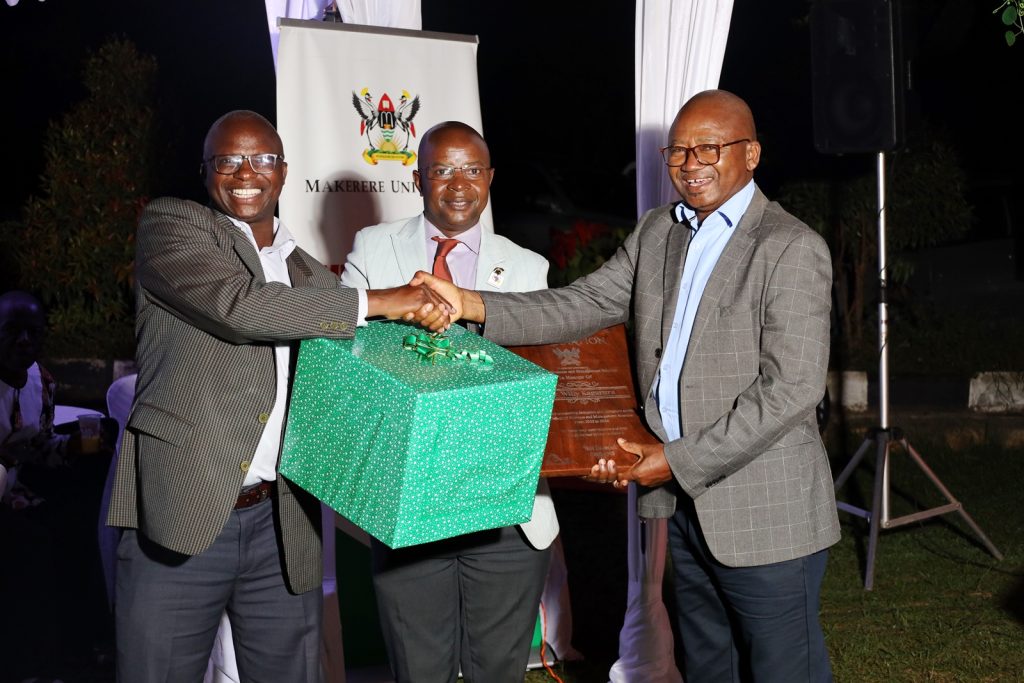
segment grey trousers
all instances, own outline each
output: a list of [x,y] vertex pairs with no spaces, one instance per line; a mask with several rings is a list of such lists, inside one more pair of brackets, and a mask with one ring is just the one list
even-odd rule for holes
[[298,595],[288,592],[282,572],[282,560],[274,528],[272,501],[268,501],[231,513],[224,529],[209,549],[193,557],[175,553],[152,542],[134,530],[126,530],[118,546],[115,607],[117,652],[117,680],[122,683],[196,683],[203,679],[223,610],[227,610],[231,623],[239,675],[243,683],[319,683],[320,673],[320,636],[323,598],[321,589]]
[[373,577],[382,631],[396,683],[454,683],[461,668],[464,683],[519,683],[523,680],[552,549],[536,550],[529,545],[517,527],[506,527],[421,545],[393,550],[372,539]]

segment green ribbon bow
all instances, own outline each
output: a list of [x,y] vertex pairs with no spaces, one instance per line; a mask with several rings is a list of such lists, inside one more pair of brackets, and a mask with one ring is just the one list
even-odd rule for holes
[[488,365],[493,364],[493,359],[485,350],[471,351],[464,350],[458,351],[451,350],[451,341],[442,333],[429,333],[421,331],[406,335],[403,339],[403,349],[414,351],[420,356],[421,360],[429,360],[432,364],[438,361],[455,360]]

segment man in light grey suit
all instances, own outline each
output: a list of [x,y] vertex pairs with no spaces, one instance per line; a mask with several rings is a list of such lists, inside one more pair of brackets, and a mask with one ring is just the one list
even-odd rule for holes
[[276,472],[296,340],[313,337],[350,338],[361,314],[396,318],[412,309],[428,310],[436,299],[423,288],[407,287],[377,293],[339,287],[335,276],[299,247],[274,214],[287,171],[281,140],[268,120],[251,111],[234,111],[216,120],[205,138],[202,172],[212,207],[174,198],[155,199],[143,211],[136,238],[137,383],[134,404],[124,433],[107,523],[126,529],[119,544],[115,602],[118,680],[134,682],[198,681],[203,679],[222,613],[227,610],[233,628],[238,668],[243,680],[319,683],[321,575],[320,504]]
[[[600,460],[591,476],[621,486],[631,479],[643,486],[638,506],[641,517],[667,518],[686,683],[733,681],[831,681],[830,665],[818,616],[819,594],[829,547],[840,538],[829,462],[816,426],[815,407],[824,395],[829,346],[831,267],[829,251],[821,237],[764,195],[752,180],[761,152],[751,111],[743,100],[723,90],[699,92],[678,112],[663,152],[672,182],[683,201],[648,211],[622,246],[601,268],[564,288],[512,295],[458,290],[423,273],[411,282],[429,282],[455,309],[453,316],[486,323],[486,336],[503,345],[570,341],[634,317],[636,362],[643,413],[656,443],[619,442],[623,449],[640,457],[630,471],[616,471],[614,462]],[[436,310],[420,322],[429,328],[444,328]]]
[[[521,525],[463,535],[457,538],[394,550],[371,538],[374,582],[384,638],[397,683],[454,681],[461,669],[465,682],[512,683],[523,679],[558,524],[546,482],[541,480],[530,521]],[[418,169],[413,172],[414,181],[423,198],[424,212],[413,218],[367,227],[357,232],[340,281],[351,287],[391,287],[408,282],[420,269],[432,268],[462,286],[496,292],[526,291],[546,288],[548,264],[543,257],[483,228],[479,218],[487,205],[493,173],[487,144],[473,128],[461,122],[443,122],[429,129],[420,140]]]

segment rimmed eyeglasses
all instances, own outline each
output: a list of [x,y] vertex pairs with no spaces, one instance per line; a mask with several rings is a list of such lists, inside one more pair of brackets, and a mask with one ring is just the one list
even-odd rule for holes
[[423,175],[432,180],[440,180],[444,181],[453,179],[457,172],[461,174],[463,178],[469,181],[475,181],[484,177],[485,173],[492,169],[488,167],[468,166],[459,168],[448,166],[432,166],[425,171]]
[[279,160],[284,163],[284,156],[272,153],[259,153],[261,154],[247,155],[236,154],[228,155],[215,155],[203,160],[207,163],[212,162],[213,169],[218,173],[224,175],[233,175],[240,170],[244,162],[248,161],[251,168],[256,174],[271,174],[276,168]]
[[659,149],[666,163],[669,167],[679,167],[685,165],[691,152],[700,165],[712,165],[719,162],[722,148],[741,143],[748,143],[752,141],[745,138],[722,144],[703,144],[691,147],[677,145],[669,146]]

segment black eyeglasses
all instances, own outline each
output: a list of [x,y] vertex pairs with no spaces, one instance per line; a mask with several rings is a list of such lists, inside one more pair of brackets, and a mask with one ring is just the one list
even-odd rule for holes
[[433,166],[426,170],[424,174],[428,178],[432,180],[449,180],[453,179],[456,173],[461,173],[464,179],[471,181],[475,181],[484,177],[485,173],[491,169],[488,167],[470,166],[458,168],[449,166]]
[[722,148],[741,143],[750,143],[751,139],[742,139],[722,144],[703,144],[692,147],[688,147],[676,145],[664,147],[660,151],[667,165],[671,167],[679,167],[686,164],[689,154],[693,153],[698,163],[702,165],[712,165],[718,163]]
[[283,155],[271,153],[260,153],[262,154],[246,155],[237,154],[229,155],[215,155],[204,160],[206,163],[212,162],[213,167],[216,172],[223,175],[233,175],[240,170],[244,162],[248,161],[251,168],[256,174],[271,174],[275,169],[279,160],[284,163]]

